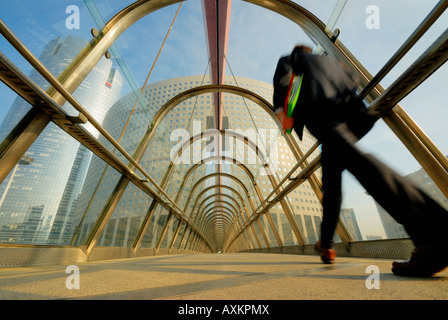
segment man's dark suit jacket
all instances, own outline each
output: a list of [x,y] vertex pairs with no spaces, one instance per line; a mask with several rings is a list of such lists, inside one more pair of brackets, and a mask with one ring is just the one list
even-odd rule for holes
[[338,107],[341,102],[346,102],[355,96],[356,85],[354,79],[348,74],[340,63],[327,55],[317,55],[301,52],[296,57],[294,63],[291,62],[291,56],[282,57],[278,62],[273,81],[274,85],[274,109],[283,108],[292,72],[297,75],[303,74],[302,86],[296,107],[294,113],[294,128],[300,139],[302,139],[304,126],[310,129],[325,123],[343,120],[343,115]]

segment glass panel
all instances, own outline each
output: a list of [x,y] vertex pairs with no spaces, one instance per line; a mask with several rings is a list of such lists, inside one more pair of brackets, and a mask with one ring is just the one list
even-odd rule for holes
[[[1,185],[2,203],[1,210],[2,224],[2,242],[17,243],[50,244],[67,244],[71,239],[74,215],[80,202],[80,195],[92,154],[84,147],[51,122],[26,153],[24,158],[13,170]],[[93,159],[98,161],[100,166],[104,167],[104,163],[98,159]]]
[[152,217],[148,228],[145,233],[141,246],[143,248],[155,248],[158,240],[165,224],[168,214],[167,210],[160,206],[156,210]]
[[152,202],[152,198],[148,196],[145,192],[141,190],[131,183],[127,187],[120,200],[106,228],[109,228],[109,224],[115,225],[117,220],[118,223],[112,234],[112,241],[108,244],[116,247],[132,245],[139,230],[140,225],[147,213],[148,208]]
[[[335,27],[341,30],[339,38],[370,72],[375,75],[394,54],[408,38],[431,11],[438,2],[435,0],[422,2],[414,0],[403,5],[402,3],[379,0],[373,4],[356,1],[349,1]],[[448,14],[445,12],[431,28],[388,75],[381,83],[386,87],[394,81],[422,52],[445,30],[448,20]]]
[[[289,54],[294,46],[299,42],[307,45],[314,46],[313,42],[309,38],[296,24],[271,11],[250,3],[242,1],[232,1],[231,23],[229,30],[229,37],[228,52],[226,58],[227,69],[226,76],[229,77],[232,73],[236,75],[271,83],[277,62],[281,55]],[[325,22],[330,15],[335,4],[334,1],[326,0],[324,5],[318,4],[314,1],[300,1],[300,5],[307,4],[306,6],[313,9],[318,7],[320,12],[327,12],[322,15]]]
[[294,245],[298,244],[298,242],[295,238],[288,220],[285,214],[279,213],[272,213],[274,214],[270,214],[278,221],[279,228],[281,231],[282,238],[285,246]]
[[186,224],[184,223],[183,222],[180,228],[179,232],[176,238],[175,245],[174,243],[173,249],[180,249],[179,247],[181,239],[183,238],[186,227]]
[[0,142],[2,142],[23,117],[32,107],[26,101],[16,94],[5,85],[2,81],[0,84],[0,96],[2,97],[3,105],[0,109]]
[[[75,245],[83,245],[94,224],[103,210],[108,200],[113,193],[121,175],[109,166],[106,167],[103,161],[99,158],[93,157],[90,166],[86,175],[84,186],[78,200],[73,221],[73,225],[75,234],[79,234],[76,238]],[[116,229],[110,229],[111,238],[106,241],[112,242],[114,231]],[[104,237],[104,232],[102,236]]]
[[[16,0],[12,2],[0,2],[0,17],[12,31],[28,48],[36,57],[40,57],[44,65],[50,64],[48,68],[57,77],[70,60],[63,62],[57,58],[63,55],[70,59],[73,54],[77,54],[87,43],[91,37],[89,28],[93,26],[93,22],[89,14],[86,14],[84,3],[82,0],[63,0],[56,2],[47,0],[38,2],[30,0]],[[26,63],[10,45],[3,46],[6,41],[2,36],[1,40],[2,46],[2,52],[27,74],[31,73],[31,66]],[[58,61],[58,63],[51,62],[55,57]]]

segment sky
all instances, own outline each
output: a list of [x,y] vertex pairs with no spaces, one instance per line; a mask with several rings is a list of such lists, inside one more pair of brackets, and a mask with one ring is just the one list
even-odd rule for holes
[[[378,72],[436,4],[436,0],[370,0],[348,0],[335,27],[341,30],[339,38],[372,74]],[[273,12],[245,1],[233,0],[232,4],[227,58],[228,66],[226,74],[229,78],[233,75],[271,82],[278,58],[289,53],[296,43],[312,44],[312,42],[296,24]],[[76,35],[90,40],[90,28],[97,27],[86,5],[87,0],[13,0],[0,2],[0,17],[37,57],[49,40],[57,36]],[[149,83],[181,76],[202,75],[207,72],[208,55],[202,13],[201,0],[188,0],[183,3],[165,44],[149,78]],[[141,86],[147,77],[180,4],[174,4],[146,16],[126,30],[115,44],[137,84]],[[400,104],[413,118],[444,154],[448,154],[448,139],[446,132],[448,121],[448,109],[444,95],[448,81],[448,65],[444,65],[428,80],[403,100]],[[372,153],[403,175],[419,170],[420,166],[384,123],[379,122],[374,128],[359,144],[365,151]],[[355,209],[363,234],[383,235],[378,217],[373,211],[373,201],[349,174],[344,174],[344,206]],[[381,83],[386,88],[448,27],[448,12],[445,13]],[[329,20],[337,0],[295,0],[299,4],[309,10],[326,24]],[[123,7],[130,4],[132,0],[94,0],[105,22]],[[32,69],[1,36],[0,50],[27,74]],[[0,82],[0,122],[16,97],[4,84]],[[68,29],[66,23],[71,14],[66,12],[67,7],[75,5],[79,8],[80,28]],[[378,26],[370,29],[365,23],[373,14],[365,10],[371,5],[378,9]],[[132,90],[128,85],[123,91],[123,95]]]

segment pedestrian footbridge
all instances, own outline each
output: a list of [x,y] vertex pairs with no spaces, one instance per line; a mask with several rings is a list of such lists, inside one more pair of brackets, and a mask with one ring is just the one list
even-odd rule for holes
[[[0,299],[162,299],[169,300],[422,299],[448,299],[448,270],[428,279],[397,277],[390,271],[392,259],[407,259],[415,248],[404,230],[361,189],[344,189],[344,208],[335,237],[337,260],[335,265],[323,265],[312,248],[318,239],[322,212],[322,197],[319,143],[309,134],[301,142],[295,133],[285,134],[272,108],[272,76],[278,58],[298,43],[311,43],[315,54],[327,54],[342,63],[359,82],[359,96],[380,119],[363,146],[368,150],[378,149],[383,159],[405,174],[442,205],[448,207],[448,171],[446,129],[446,95],[448,47],[447,0],[419,3],[411,15],[408,4],[362,7],[354,1],[330,1],[331,6],[309,1],[269,0],[221,0],[57,1],[39,1],[39,6],[20,0],[0,3],[0,94],[2,106],[0,133]],[[406,30],[399,43],[379,36],[379,16],[388,33]],[[376,10],[397,10],[396,14],[375,15]],[[273,55],[267,48],[275,48],[282,43],[286,45]],[[254,74],[265,70],[268,79]],[[268,33],[282,27],[276,35]]]

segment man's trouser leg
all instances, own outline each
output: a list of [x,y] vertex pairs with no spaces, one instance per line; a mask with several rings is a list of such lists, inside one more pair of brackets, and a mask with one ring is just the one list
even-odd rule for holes
[[447,238],[445,235],[448,227],[448,212],[435,201],[407,180],[370,154],[366,154],[362,152],[353,144],[354,138],[353,134],[343,126],[339,126],[333,130],[333,134],[327,135],[325,142],[339,147],[339,153],[344,159],[345,166],[356,178],[366,190],[397,222],[402,224],[414,242],[415,245],[444,244],[448,243]]
[[342,180],[342,168],[337,153],[337,149],[333,144],[322,144],[322,156],[321,160],[322,174],[322,182],[323,198],[322,202],[323,212],[323,217],[321,227],[321,248],[332,248],[333,239],[339,218],[341,206],[342,196],[341,186]]

